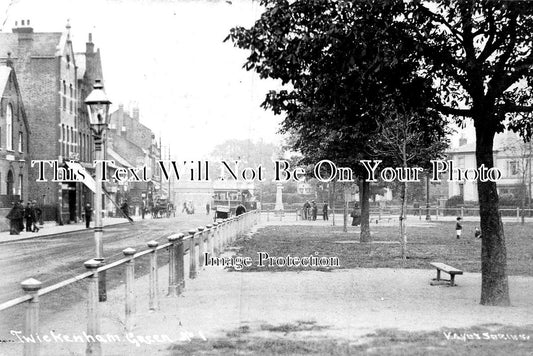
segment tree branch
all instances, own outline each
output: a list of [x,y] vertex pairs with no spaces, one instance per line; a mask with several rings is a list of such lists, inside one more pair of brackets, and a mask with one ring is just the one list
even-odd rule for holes
[[433,20],[445,26],[459,41],[463,41],[462,33],[459,31],[455,29],[455,27],[450,24],[442,15],[434,13],[423,5],[422,4],[418,4],[418,9]]
[[443,114],[449,115],[462,116],[471,117],[472,115],[472,110],[470,109],[462,109],[454,108],[438,103],[440,104],[433,105],[433,108],[437,110]]
[[529,113],[533,112],[533,106],[520,105],[510,104],[507,104],[499,106],[505,110],[505,112],[512,113],[517,113],[522,112]]

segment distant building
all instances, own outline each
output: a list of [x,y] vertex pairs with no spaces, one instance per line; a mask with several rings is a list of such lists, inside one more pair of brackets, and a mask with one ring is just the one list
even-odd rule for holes
[[[0,61],[7,61],[10,52],[20,85],[20,89],[32,135],[29,149],[31,160],[58,160],[62,166],[71,159],[85,166],[92,166],[92,141],[83,100],[92,86],[95,77],[102,74],[98,54],[94,54],[92,40],[87,45],[86,61],[81,61],[80,54],[75,54],[70,36],[70,27],[68,23],[64,32],[50,32],[42,33],[34,32],[28,19],[16,23],[11,33],[0,32],[0,57]],[[78,183],[37,182],[38,169],[29,170],[29,190],[32,194],[27,198],[37,200],[43,207],[45,220],[56,219],[60,224],[79,220],[84,200],[89,200],[91,194]],[[82,66],[79,74],[77,58]]]
[[[532,153],[531,144],[525,143],[516,134],[509,132],[496,135],[494,142],[494,166],[500,170],[502,177],[497,183],[498,192],[500,196],[505,195],[517,198],[524,194],[532,198],[532,182],[531,175]],[[466,138],[461,138],[458,146],[451,149],[447,152],[447,159],[453,161],[454,167],[463,169],[472,168],[477,168],[475,153],[475,142],[467,142]],[[463,197],[465,201],[478,202],[477,182],[465,181],[448,182],[449,191],[448,197],[459,195]]]
[[297,186],[297,190],[298,194],[302,195],[306,195],[313,194],[313,188],[309,183],[305,182],[298,182]]
[[124,199],[128,199],[129,205],[134,209],[142,207],[144,198],[145,205],[149,207],[158,198],[168,198],[168,194],[161,183],[161,177],[158,162],[161,157],[161,148],[156,139],[154,134],[151,129],[140,123],[139,112],[139,108],[134,108],[131,115],[125,111],[123,105],[119,105],[119,108],[110,114],[110,123],[108,131],[108,142],[107,159],[114,160],[124,166],[128,165],[132,168],[146,167],[147,173],[147,177],[151,179],[149,182],[130,182],[118,188],[116,198],[119,205]]
[[12,62],[8,59],[6,65],[0,65],[0,92],[1,96],[0,107],[0,231],[8,230],[7,222],[5,218],[11,207],[11,203],[17,200],[22,200],[26,202],[29,198],[28,181],[29,156],[28,152],[29,136],[29,128],[17,78],[15,71],[11,66]]

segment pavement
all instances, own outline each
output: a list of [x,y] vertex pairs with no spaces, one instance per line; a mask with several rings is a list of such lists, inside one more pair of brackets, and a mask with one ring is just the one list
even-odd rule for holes
[[[133,329],[129,332],[125,330],[125,295],[123,286],[109,291],[107,303],[99,303],[102,318],[100,335],[113,336],[113,340],[102,343],[103,355],[150,355],[154,356],[187,354],[188,343],[217,339],[223,340],[238,334],[237,330],[245,330],[247,338],[257,337],[278,340],[343,340],[354,343],[363,343],[375,330],[392,328],[408,331],[446,330],[461,333],[468,332],[477,326],[497,323],[505,325],[527,326],[533,319],[533,301],[530,297],[533,281],[532,277],[509,277],[513,306],[509,308],[479,306],[479,296],[481,277],[479,273],[467,273],[457,278],[458,287],[430,286],[429,282],[434,276],[434,270],[396,269],[353,269],[328,272],[311,271],[297,272],[231,272],[221,267],[208,266],[194,280],[186,279],[186,290],[178,297],[167,296],[168,266],[159,268],[160,309],[152,312],[148,310],[148,275],[135,279],[136,310]],[[85,296],[82,291],[79,303],[65,309],[41,325],[40,334],[73,337],[85,333],[87,325]],[[41,355],[84,355],[85,342],[55,342],[41,342]],[[21,354],[22,344],[13,342],[1,344],[0,348],[6,355]],[[447,341],[443,334],[442,343]]]
[[[59,225],[55,222],[46,222],[42,225],[37,226],[41,229],[37,232],[31,232],[21,231],[19,235],[10,235],[9,231],[0,232],[0,244],[2,243],[18,241],[52,236],[77,231],[86,230],[85,222],[76,223],[61,225]],[[129,221],[125,218],[103,218],[103,226],[113,226],[123,224],[129,224]],[[141,220],[141,216],[135,216],[131,218],[135,221]],[[94,220],[90,226],[94,228]]]

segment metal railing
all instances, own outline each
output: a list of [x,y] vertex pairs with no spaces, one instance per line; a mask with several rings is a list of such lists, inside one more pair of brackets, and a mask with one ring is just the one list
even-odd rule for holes
[[[169,253],[168,267],[169,271],[168,286],[168,296],[179,296],[185,288],[185,255],[189,253],[189,278],[193,279],[197,277],[199,270],[206,264],[204,252],[217,256],[238,237],[260,221],[261,217],[260,211],[252,211],[241,215],[189,230],[187,237],[182,233],[175,234],[168,236],[168,242],[160,245],[157,241],[152,240],[147,243],[148,249],[140,252],[132,248],[123,249],[124,258],[102,266],[102,260],[92,259],[85,262],[86,272],[42,289],[42,282],[32,278],[22,281],[21,286],[25,295],[0,304],[0,311],[7,309],[20,304],[26,303],[24,330],[24,335],[35,335],[39,330],[39,298],[47,294],[76,282],[84,279],[88,279],[87,328],[87,335],[100,335],[100,325],[98,289],[99,273],[103,272],[121,265],[125,265],[125,329],[130,332],[133,327],[133,320],[135,308],[135,292],[133,287],[135,280],[135,260],[144,255],[149,255],[150,259],[148,291],[149,299],[148,310],[158,310],[160,306],[158,268],[157,263],[159,250],[168,249]],[[86,355],[102,355],[101,345],[98,338],[86,342]],[[40,343],[24,342],[23,347],[23,356],[34,356],[39,354]]]
[[[441,208],[443,207],[434,206],[427,209],[426,207],[414,208],[407,208],[407,216],[418,218],[420,220],[424,220],[427,215],[433,220],[437,221],[446,217],[479,217],[479,207],[473,207]],[[301,209],[286,209],[282,211],[270,210],[263,209],[262,212],[267,221],[295,221],[304,220],[304,215]],[[375,208],[370,208],[370,221],[378,221],[396,219],[400,216],[401,207],[396,206],[391,207]],[[520,222],[522,217],[529,218],[533,218],[533,209],[522,209],[518,207],[516,208],[499,208],[501,216],[510,220]],[[328,217],[331,222],[333,219],[333,215],[341,220],[344,214],[344,209],[328,209]],[[317,220],[322,220],[322,211],[320,208],[317,213]],[[352,210],[348,210],[349,217]]]

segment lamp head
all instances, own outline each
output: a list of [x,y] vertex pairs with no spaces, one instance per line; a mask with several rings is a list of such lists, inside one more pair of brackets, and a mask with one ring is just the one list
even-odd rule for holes
[[103,86],[100,80],[95,80],[94,88],[92,92],[88,95],[85,101],[89,113],[89,117],[91,128],[95,137],[101,137],[103,133],[107,127],[109,123],[109,114],[108,116],[109,108],[111,103],[103,89]]

